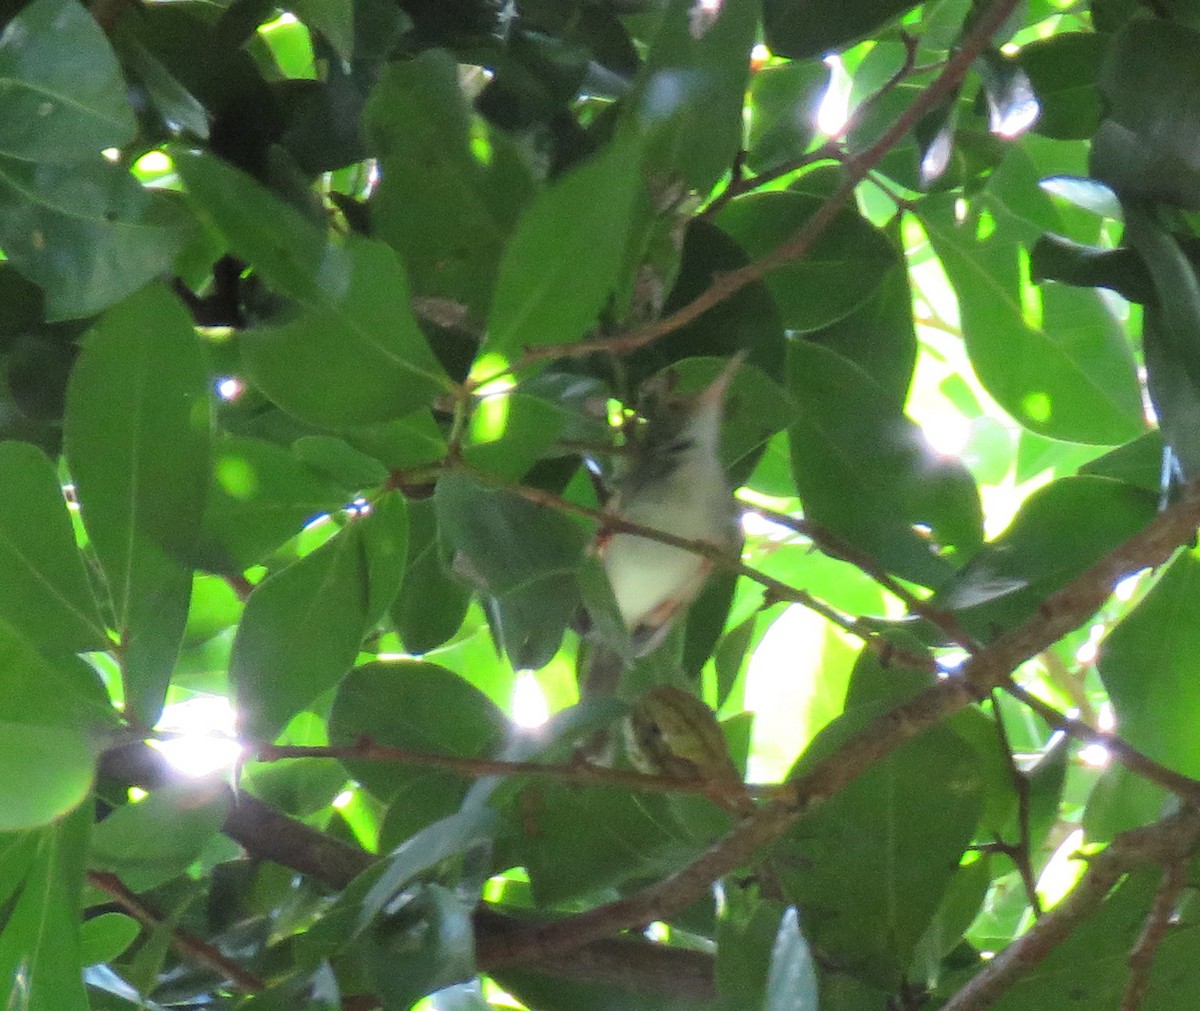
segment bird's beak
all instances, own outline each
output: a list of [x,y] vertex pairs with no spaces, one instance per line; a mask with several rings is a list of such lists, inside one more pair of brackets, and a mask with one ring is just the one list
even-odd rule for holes
[[699,394],[699,402],[706,405],[719,405],[723,404],[728,389],[734,377],[746,359],[748,352],[743,348],[733,356],[725,367],[716,377],[708,387]]

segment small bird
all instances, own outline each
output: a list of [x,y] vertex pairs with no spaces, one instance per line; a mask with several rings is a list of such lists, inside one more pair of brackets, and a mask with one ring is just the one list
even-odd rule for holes
[[[734,550],[740,541],[736,517],[736,505],[719,458],[720,428],[727,389],[745,357],[738,353],[706,389],[694,394],[675,394],[653,390],[642,410],[644,420],[632,441],[632,463],[618,479],[615,492],[605,511],[624,520],[689,540],[701,541]],[[701,590],[711,570],[711,561],[696,553],[631,533],[601,528],[595,547],[609,580],[620,614],[631,635],[635,655],[645,655],[660,644],[675,619],[683,612]],[[589,676],[586,695],[612,694],[620,669],[619,663],[615,674],[606,672],[599,685]]]

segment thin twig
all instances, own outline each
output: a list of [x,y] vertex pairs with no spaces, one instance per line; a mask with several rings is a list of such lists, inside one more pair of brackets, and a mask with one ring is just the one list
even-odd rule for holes
[[1040,917],[1042,910],[1040,899],[1037,892],[1031,857],[1029,781],[1017,766],[1010,740],[999,709],[997,693],[993,690],[992,697],[994,722],[1001,747],[1004,753],[1017,802],[1018,826],[1018,842],[1014,845],[1003,845],[1003,850],[1013,862],[1022,880],[1028,901],[1035,917]]
[[114,902],[140,923],[151,929],[157,929],[167,925],[171,932],[171,943],[183,956],[214,971],[224,980],[228,981],[241,990],[252,993],[265,990],[266,983],[223,954],[214,947],[185,929],[167,923],[167,919],[152,908],[126,886],[117,875],[109,872],[87,871],[87,879],[89,883],[112,898]]
[[1002,686],[1007,693],[1034,711],[1050,726],[1064,732],[1072,738],[1086,743],[1100,745],[1131,771],[1192,803],[1200,804],[1200,781],[1187,776],[1157,762],[1130,745],[1119,736],[1094,727],[1079,718],[1068,716],[1015,683],[1010,682]]
[[519,371],[547,359],[584,357],[599,352],[626,355],[689,323],[771,271],[806,254],[852,196],[869,171],[932,109],[957,89],[972,63],[1008,18],[1020,0],[999,0],[981,17],[947,61],[940,74],[905,109],[873,145],[845,162],[845,179],[792,236],[770,253],[744,266],[717,276],[711,286],[690,302],[669,315],[631,332],[595,339],[527,348],[512,370]]
[[1130,974],[1119,1011],[1139,1011],[1149,987],[1150,975],[1158,948],[1167,933],[1180,896],[1188,881],[1188,864],[1183,858],[1169,861],[1164,868],[1162,881],[1156,893],[1154,903],[1145,920],[1142,932],[1128,959]]
[[1077,627],[1101,606],[1119,580],[1130,571],[1161,563],[1191,537],[1200,520],[1200,483],[1187,486],[1180,500],[1075,579],[1051,596],[1025,624],[989,644],[963,664],[961,672],[932,686],[905,703],[875,719],[800,776],[786,783],[789,803],[766,806],[744,820],[692,864],[632,896],[489,943],[481,956],[494,965],[564,953],[582,944],[655,919],[667,919],[701,898],[718,878],[734,870],[764,846],[780,837],[797,818],[840,791],[896,748],[1007,682],[1011,671]]
[[992,1006],[1010,988],[1039,964],[1085,920],[1097,910],[1124,875],[1138,868],[1158,863],[1168,866],[1189,858],[1200,845],[1200,815],[1195,808],[1184,808],[1178,813],[1152,825],[1134,829],[1116,836],[1106,849],[1088,858],[1088,869],[1074,888],[1026,933],[1012,942],[982,967],[971,980],[943,1005],[942,1011],[981,1011]]
[[[682,793],[706,796],[718,803],[729,800],[730,782],[701,779],[683,779],[600,766],[581,761],[559,764],[474,758],[438,753],[422,752],[400,747],[379,744],[363,739],[351,745],[311,746],[260,744],[253,748],[254,757],[263,762],[302,758],[332,758],[344,761],[378,761],[451,771],[472,779],[493,776],[531,775],[581,785],[621,787],[635,791],[654,793]],[[738,784],[749,795],[769,798],[779,791],[776,785]]]

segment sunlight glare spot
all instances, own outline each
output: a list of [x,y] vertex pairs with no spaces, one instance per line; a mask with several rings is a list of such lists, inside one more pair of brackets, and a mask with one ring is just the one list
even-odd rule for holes
[[351,789],[345,789],[336,796],[331,803],[331,806],[336,809],[343,809],[351,803],[355,796],[355,792]]
[[1041,423],[1045,423],[1050,419],[1052,406],[1050,396],[1044,392],[1037,391],[1028,393],[1022,398],[1021,407],[1030,420]]
[[486,385],[490,392],[479,397],[476,408],[471,417],[470,428],[472,442],[479,444],[498,441],[506,431],[510,405],[510,398],[507,390],[492,390],[503,379]]
[[1084,834],[1082,829],[1073,830],[1055,852],[1041,874],[1037,886],[1037,892],[1041,896],[1044,908],[1050,908],[1057,904],[1074,886],[1086,869],[1085,861],[1074,859],[1077,850],[1084,841]]
[[130,786],[127,792],[127,797],[131,803],[136,803],[144,799],[149,796],[148,791],[136,786]]
[[233,401],[239,398],[244,391],[245,387],[243,382],[235,376],[225,376],[218,379],[215,385],[218,396],[223,400],[227,402]]
[[1111,732],[1115,730],[1116,726],[1115,713],[1110,703],[1106,702],[1100,708],[1097,719],[1098,728],[1106,732]]
[[971,432],[971,422],[963,416],[948,414],[939,424],[930,426],[924,430],[925,438],[935,451],[945,458],[959,458],[969,442]]
[[152,743],[172,767],[186,776],[200,777],[232,768],[242,752],[242,747],[234,737],[235,714],[230,701],[223,696],[209,695],[196,697],[166,706],[155,730],[176,736]]
[[1085,745],[1079,752],[1079,760],[1086,766],[1097,769],[1102,769],[1107,767],[1110,757],[1110,751],[1102,745],[1097,743]]
[[768,539],[774,541],[784,541],[796,536],[796,531],[770,518],[752,510],[746,510],[741,517],[741,526],[747,537],[755,537]]
[[120,159],[121,154],[119,149],[110,147],[105,149],[101,152],[102,156],[108,161],[114,163]]
[[518,676],[513,687],[512,704],[512,720],[520,727],[531,729],[542,726],[549,719],[549,709],[543,692],[535,676],[529,671],[522,671]]
[[816,120],[818,130],[827,137],[837,137],[845,128],[849,118],[849,105],[850,83],[840,58],[832,54],[823,61],[830,70],[830,79],[829,84],[818,106]]
[[163,151],[150,151],[140,157],[135,164],[136,169],[141,173],[154,175],[167,173],[174,166],[171,160]]
[[1149,570],[1143,569],[1126,577],[1119,581],[1114,589],[1113,593],[1117,600],[1124,602],[1128,602],[1136,592],[1139,584],[1142,578]]
[[647,925],[643,933],[646,938],[651,941],[661,943],[666,943],[669,939],[670,931],[669,925],[661,921],[655,921]]

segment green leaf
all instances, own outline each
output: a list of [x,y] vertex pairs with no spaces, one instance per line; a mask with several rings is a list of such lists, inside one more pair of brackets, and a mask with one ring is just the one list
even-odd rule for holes
[[958,296],[964,336],[973,366],[988,391],[1024,427],[1052,438],[1096,444],[1116,444],[1135,438],[1145,427],[1133,359],[1123,329],[1097,293],[1049,284],[1033,290],[1026,285],[1022,245],[1032,246],[1041,229],[1062,231],[1062,226],[1048,199],[1030,184],[1029,167],[1013,154],[994,172],[987,196],[975,202],[966,222],[956,220],[953,196],[934,196],[921,203],[921,220]]
[[354,57],[354,40],[355,30],[354,7],[352,0],[297,0],[296,13],[307,26],[319,32],[329,43],[341,60],[348,62]]
[[[471,912],[475,901],[466,897],[465,890],[452,890],[436,882],[415,884],[404,891],[400,910],[359,946],[368,983],[373,991],[380,994],[385,1007],[398,1008],[410,1007],[425,995],[470,978],[475,970]],[[460,844],[470,841],[485,846],[486,836],[471,840],[458,839]],[[446,829],[462,831],[459,825],[448,825]]]
[[260,583],[250,596],[235,638],[228,671],[234,684],[242,731],[255,740],[272,740],[291,717],[335,685],[353,665],[366,628],[369,609],[366,563],[358,523],[353,523],[316,550]]
[[[665,367],[683,359],[701,356],[727,357],[742,350],[748,350],[747,364],[756,366],[773,380],[781,381],[784,373],[785,345],[779,311],[764,282],[755,282],[724,299],[694,320],[640,350],[626,360],[631,387]],[[699,296],[711,286],[714,276],[743,267],[749,261],[746,253],[721,229],[703,218],[697,217],[688,222],[677,279],[664,307],[663,314],[670,314]]]
[[830,51],[837,50],[872,33],[913,6],[909,0],[796,0],[764,0],[764,18],[767,45],[774,54],[791,58],[819,57]]
[[[890,988],[897,986],[957,867],[960,856],[973,835],[983,809],[984,787],[975,752],[948,728],[936,727],[895,751],[794,826],[775,851],[786,895],[798,905],[810,943],[860,979]],[[876,711],[873,706],[855,709],[820,733],[806,754],[824,753],[824,740],[839,740],[844,721],[857,728]],[[793,776],[810,761],[802,755]]]
[[938,593],[937,606],[956,611],[959,620],[974,634],[989,638],[1026,620],[1046,598],[1150,521],[1156,512],[1156,495],[1109,478],[1081,476],[1062,478],[1038,490],[1027,499],[1009,528],[982,550]]
[[489,603],[493,631],[515,669],[543,667],[555,655],[564,632],[581,604],[576,574],[586,537],[580,525],[558,512],[531,503],[507,491],[486,489],[464,474],[447,473],[438,481],[435,500],[440,529],[462,558],[456,565]]
[[82,517],[107,580],[120,636],[127,705],[149,726],[155,722],[178,650],[187,612],[191,581],[190,560],[198,545],[208,483],[210,394],[202,351],[185,310],[165,288],[151,286],[109,311],[88,334],[68,387],[65,441],[69,467],[76,484]]
[[90,160],[104,148],[119,148],[134,137],[136,126],[119,66],[100,26],[87,10],[72,0],[34,0],[8,22],[0,39],[0,155],[36,162],[64,162]]
[[619,279],[638,202],[644,199],[640,140],[630,135],[622,135],[582,165],[563,176],[529,204],[506,248],[500,267],[487,327],[485,350],[514,360],[524,348],[577,340],[596,325],[599,313]]
[[1122,739],[1156,760],[1188,776],[1200,773],[1200,747],[1190,729],[1200,717],[1200,621],[1196,614],[1200,589],[1200,562],[1193,552],[1181,552],[1133,612],[1107,636],[1099,661],[1099,671],[1121,729]]
[[227,434],[214,442],[212,453],[212,478],[203,519],[204,545],[201,552],[207,566],[220,571],[240,571],[260,561],[301,530],[305,523],[346,503],[346,493],[335,484],[314,473],[286,450],[265,441]]
[[1200,38],[1200,32],[1173,21],[1140,18],[1132,20],[1113,38],[1098,81],[1109,111],[1095,137],[1090,159],[1092,174],[1126,196],[1138,196],[1193,208],[1200,207],[1200,164],[1191,140],[1200,128],[1200,116],[1189,98],[1200,86],[1200,69],[1194,57]]
[[356,528],[361,538],[365,561],[368,592],[366,619],[366,628],[374,626],[381,620],[396,598],[405,575],[408,541],[408,521],[406,501],[398,491],[390,491],[370,503],[367,514],[356,522]]
[[746,0],[722,5],[711,11],[698,9],[688,0],[671,0],[661,19],[632,95],[625,105],[627,121],[647,134],[647,173],[655,183],[681,176],[689,188],[705,195],[729,169],[744,137],[743,106],[749,68],[748,54],[758,35],[759,0]]
[[512,859],[527,868],[536,903],[552,905],[595,894],[598,890],[620,886],[633,880],[660,877],[689,862],[712,840],[694,836],[684,828],[666,796],[634,793],[610,788],[586,788],[549,781],[529,784],[518,799],[520,837],[513,843]]
[[[878,287],[883,276],[899,259],[887,238],[856,213],[843,210],[823,232],[811,251],[802,259],[771,272],[765,282],[779,308],[783,326],[798,331],[816,330],[847,315],[865,302]],[[715,222],[735,239],[752,259],[764,256],[791,236],[824,202],[818,197],[789,191],[755,193],[733,201],[720,210]]]
[[335,430],[398,419],[428,405],[438,394],[450,391],[450,384],[410,311],[404,272],[393,250],[382,243],[350,235],[344,248],[327,246],[331,272],[320,271],[311,278],[311,285],[291,281],[295,289],[310,287],[312,307],[292,321],[275,326],[256,327],[244,335],[241,348],[251,378],[283,409],[303,420]]
[[230,807],[231,797],[227,791],[198,793],[196,787],[186,784],[180,787],[156,790],[143,800],[118,807],[94,828],[88,858],[90,867],[116,873],[123,883],[135,892],[147,891],[185,872],[219,831]]
[[[897,410],[883,409],[890,398],[853,364],[829,350],[802,340],[791,344],[790,388],[801,415],[790,431],[793,474],[808,516],[864,549],[901,576],[936,587],[950,575],[956,564],[933,549],[952,550],[954,560],[969,558],[982,542],[980,503],[974,483],[961,465],[938,456],[928,445],[915,425]],[[920,523],[931,530],[933,545],[921,538],[912,528]]]
[[81,973],[79,915],[83,876],[83,859],[93,815],[92,806],[86,803],[72,815],[40,833],[36,858],[23,888],[0,935],[0,980],[4,980],[8,1007],[40,1011],[82,1011],[89,1007]]
[[14,267],[45,290],[47,318],[58,319],[92,316],[167,272],[194,227],[168,193],[146,191],[125,169],[98,157],[79,164],[32,164],[0,156],[0,242]]
[[117,912],[100,913],[84,921],[80,924],[81,965],[89,966],[114,960],[129,948],[141,932],[141,925],[133,918]]
[[795,162],[804,154],[817,132],[817,112],[830,82],[830,69],[817,59],[762,67],[751,78],[748,91],[749,116],[746,165],[756,174]]
[[300,437],[292,445],[292,452],[297,458],[320,474],[326,475],[344,488],[360,490],[384,484],[389,472],[378,460],[356,449],[338,437],[313,435]]
[[0,496],[0,569],[5,575],[0,581],[0,615],[20,630],[41,649],[73,653],[109,645],[76,543],[61,488],[51,463],[36,448],[25,443],[0,442],[0,485],[6,492]]
[[473,152],[470,108],[459,84],[457,63],[447,51],[429,49],[410,60],[387,63],[364,110],[364,124],[372,154],[380,158],[381,181],[370,202],[372,232],[400,252],[415,292],[454,299],[468,306],[477,317],[485,315],[505,241],[518,209],[533,195],[526,173],[508,171],[500,151],[492,149],[493,165],[485,166]]
[[1102,35],[1082,32],[1063,32],[1044,39],[1036,39],[1021,48],[1016,60],[1028,76],[1040,104],[1040,114],[1032,129],[1050,138],[1088,140],[1094,133],[1101,117],[1100,95],[1097,86],[1097,72],[1106,40]]
[[[1129,977],[1127,958],[1142,930],[1162,874],[1158,868],[1147,868],[1133,871],[1106,899],[1098,911],[1084,920],[1038,964],[1037,971],[1016,982],[993,1006],[998,1011],[1025,1011],[1030,1008],[1077,1007],[1099,1008],[1118,1007]],[[1156,950],[1151,989],[1153,1000],[1144,1005],[1165,1008],[1184,1007],[1195,995],[1194,965],[1197,954],[1194,931],[1171,929]]]
[[93,784],[95,752],[88,734],[78,729],[62,726],[45,726],[0,720],[0,766],[6,770],[0,793],[0,831],[10,831],[48,824],[81,804],[89,795]]
[[[340,684],[329,721],[330,740],[336,743],[352,743],[364,735],[376,743],[427,753],[476,758],[493,754],[510,726],[503,713],[488,698],[453,672],[434,664],[412,661],[371,663],[355,668]],[[458,809],[466,792],[468,781],[451,773],[411,765],[347,761],[348,772],[391,808],[384,837],[398,841]]]
[[443,549],[439,536],[434,503],[430,501],[409,501],[410,532],[406,565],[407,576],[392,607],[392,617],[406,650],[414,654],[426,653],[450,639],[461,625],[470,600],[470,591],[448,573],[443,562]]

